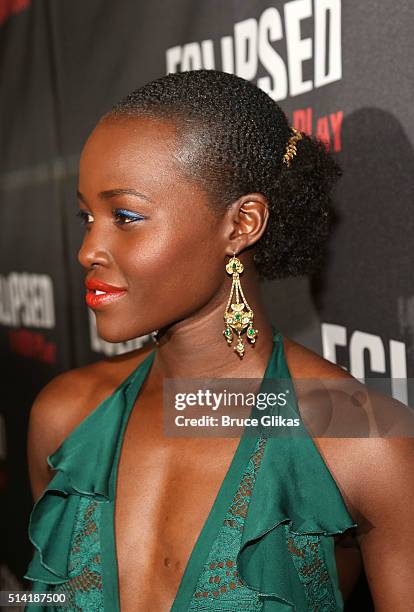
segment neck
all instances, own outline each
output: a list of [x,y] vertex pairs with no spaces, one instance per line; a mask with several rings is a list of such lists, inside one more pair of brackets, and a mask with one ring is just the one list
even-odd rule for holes
[[190,317],[160,330],[153,369],[157,376],[175,378],[200,378],[205,377],[216,378],[243,377],[262,378],[273,348],[273,331],[261,298],[259,284],[255,276],[249,277],[243,275],[243,290],[250,307],[254,313],[253,327],[259,331],[255,342],[252,346],[247,338],[246,332],[241,333],[245,347],[244,355],[241,359],[233,348],[236,344],[236,335],[229,347],[223,335],[224,323],[223,317],[229,295],[227,287],[225,295],[223,291],[203,309]]

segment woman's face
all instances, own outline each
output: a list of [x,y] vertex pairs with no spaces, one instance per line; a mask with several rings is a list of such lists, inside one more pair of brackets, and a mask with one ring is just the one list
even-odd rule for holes
[[98,334],[107,341],[118,342],[138,337],[187,317],[208,304],[217,293],[224,281],[223,275],[227,242],[223,226],[223,219],[213,214],[207,204],[207,195],[193,183],[184,179],[174,155],[177,153],[174,124],[143,118],[102,122],[96,127],[86,142],[81,156],[79,178],[79,204],[85,224],[85,235],[77,258],[86,271],[86,280],[94,279],[126,290],[116,298],[94,306]]

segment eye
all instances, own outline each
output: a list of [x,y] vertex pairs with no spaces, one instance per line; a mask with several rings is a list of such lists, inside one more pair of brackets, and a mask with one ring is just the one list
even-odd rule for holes
[[115,223],[117,225],[123,225],[129,223],[135,222],[136,221],[143,220],[145,217],[134,212],[123,209],[116,209],[112,212],[116,220]]
[[93,216],[89,213],[83,210],[79,210],[76,212],[76,216],[79,218],[80,218],[81,225],[85,225],[89,224],[88,217],[92,217]]
[[[145,217],[136,213],[123,209],[116,209],[112,211],[114,216],[116,225],[123,225],[127,224],[144,219]],[[86,226],[90,225],[93,220],[93,216],[86,211],[82,210],[78,210],[75,215],[80,218],[81,224],[82,226]]]

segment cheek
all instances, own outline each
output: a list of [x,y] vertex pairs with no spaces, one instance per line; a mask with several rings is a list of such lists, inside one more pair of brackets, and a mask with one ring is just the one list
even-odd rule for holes
[[129,284],[135,302],[143,300],[156,309],[161,308],[166,312],[185,314],[209,301],[218,290],[226,276],[224,250],[219,240],[217,222],[208,218],[197,220],[187,215],[185,219],[170,218],[168,222],[150,228],[150,224],[140,234],[139,238],[131,242],[123,270]]

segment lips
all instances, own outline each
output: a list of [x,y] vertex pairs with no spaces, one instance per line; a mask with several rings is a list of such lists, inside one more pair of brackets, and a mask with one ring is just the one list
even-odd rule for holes
[[121,298],[127,291],[125,288],[112,285],[96,279],[87,279],[85,282],[85,286],[87,290],[85,297],[87,305],[92,308],[96,308],[113,302]]

